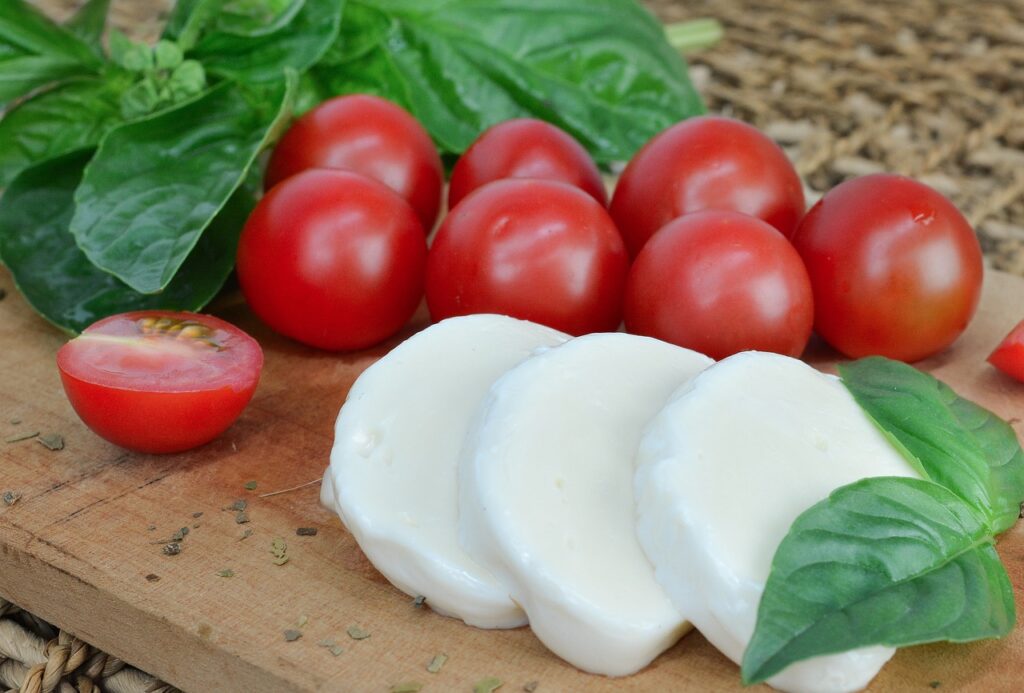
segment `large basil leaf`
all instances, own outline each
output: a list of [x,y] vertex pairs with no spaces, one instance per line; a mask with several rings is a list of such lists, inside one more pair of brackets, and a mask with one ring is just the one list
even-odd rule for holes
[[238,33],[237,27],[225,32],[215,26],[201,37],[190,54],[201,61],[209,72],[245,82],[263,82],[280,79],[286,67],[302,72],[317,62],[337,39],[345,0],[306,0],[291,20],[275,31],[267,33]]
[[957,395],[952,389],[931,376],[903,363],[879,357],[871,357],[838,366],[843,383],[860,405],[881,429],[898,443],[897,447],[932,480],[946,487],[984,514],[995,534],[1012,527],[1018,518],[1024,496],[1024,453],[1012,428],[989,411]]
[[225,83],[194,100],[150,117],[119,126],[106,133],[75,194],[76,210],[70,225],[78,244],[93,263],[143,294],[164,290],[197,243],[204,230],[245,177],[259,152],[288,118],[296,79],[289,71],[288,86],[277,88],[261,98],[233,83]]
[[305,4],[305,0],[226,0],[217,14],[215,28],[225,33],[251,37],[265,35],[278,31],[292,21]]
[[502,120],[531,115],[547,119],[572,133],[602,162],[626,160],[653,135],[678,120],[702,112],[701,101],[689,81],[682,57],[667,44],[662,26],[634,0],[381,0],[373,3],[350,0],[339,44],[314,71],[316,77],[332,94],[371,91],[400,102],[417,116],[445,151],[461,153],[483,129]]
[[98,67],[99,59],[86,44],[65,28],[58,26],[37,10],[23,0],[3,0],[3,8],[0,12],[0,43],[19,49],[27,54],[42,55],[55,58],[59,57],[71,62],[78,62]]
[[82,148],[95,146],[107,129],[120,122],[120,96],[124,86],[110,80],[84,78],[69,82],[59,88],[45,92],[21,103],[0,120],[0,188],[7,186],[18,172],[29,165],[59,156]]
[[97,57],[104,58],[102,39],[110,3],[110,0],[88,0],[65,25],[65,28],[89,46]]
[[233,267],[239,230],[254,202],[250,190],[242,189],[225,205],[172,281],[161,294],[141,295],[112,276],[94,267],[78,247],[68,227],[74,210],[73,193],[94,150],[88,149],[44,162],[23,171],[11,184],[0,201],[0,258],[10,269],[18,286],[30,304],[49,321],[69,331],[78,332],[102,317],[131,310],[152,309],[199,310],[216,294]]
[[88,74],[89,70],[84,70],[81,64],[61,57],[29,55],[20,55],[0,60],[0,108],[13,100],[47,84],[67,78]]
[[743,656],[742,671],[744,684],[764,681],[796,661],[871,645],[902,646],[944,640],[963,642],[1005,635],[1013,629],[1015,610],[1012,586],[994,548],[984,517],[948,490],[933,482],[907,478],[875,477],[840,488],[828,498],[799,516],[778,548],[761,600],[754,634]]

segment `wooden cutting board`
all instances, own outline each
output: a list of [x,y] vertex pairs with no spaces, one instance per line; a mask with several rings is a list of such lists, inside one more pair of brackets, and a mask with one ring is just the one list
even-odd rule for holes
[[[473,683],[491,675],[504,681],[503,693],[538,680],[538,691],[739,691],[739,670],[694,632],[636,676],[617,680],[583,674],[547,652],[528,630],[482,631],[418,608],[374,570],[334,515],[318,506],[318,485],[266,498],[260,495],[319,479],[327,463],[334,419],[350,385],[360,372],[399,341],[360,354],[330,354],[307,349],[270,333],[238,302],[219,306],[219,314],[256,335],[267,353],[263,378],[251,406],[222,438],[195,452],[168,456],[131,455],[99,439],[79,422],[62,392],[53,356],[65,337],[30,311],[1,268],[0,283],[8,295],[0,304],[0,441],[21,432],[61,433],[66,448],[52,452],[34,440],[0,445],[0,489],[24,494],[16,505],[0,508],[0,595],[104,650],[191,692],[389,691],[393,684],[419,680],[427,691],[471,691]],[[960,391],[1015,423],[1024,415],[1024,388],[986,366],[983,358],[1024,313],[1024,279],[991,272],[980,310],[969,331],[945,354],[921,364]],[[941,690],[1020,691],[1020,668],[1024,660],[1024,625],[1006,639],[959,646],[941,644],[901,650],[871,686],[871,691]],[[1024,523],[1002,536],[998,547],[1015,586],[1018,610],[1024,612]],[[190,528],[179,555],[164,556],[158,543],[182,527]],[[288,563],[276,566],[269,547],[277,536],[287,542]],[[222,510],[238,499],[247,500],[248,524],[237,524],[235,512]],[[450,658],[439,674],[424,670],[433,655],[444,652]],[[345,634],[350,625],[362,626],[372,637],[355,642]],[[345,650],[337,656],[317,642],[332,638]],[[283,630],[301,629],[302,639],[286,643]],[[317,527],[317,536],[297,537],[298,527]],[[217,576],[222,569],[234,570],[234,577]]]

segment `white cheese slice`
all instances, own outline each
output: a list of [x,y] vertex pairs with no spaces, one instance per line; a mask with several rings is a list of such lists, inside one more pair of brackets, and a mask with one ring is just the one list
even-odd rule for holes
[[330,465],[325,474],[320,501],[336,510],[371,562],[397,587],[411,596],[423,595],[434,610],[482,628],[516,627],[526,623],[525,615],[495,578],[461,549],[457,539],[457,462],[468,425],[491,384],[507,370],[542,349],[563,343],[569,336],[537,324],[496,315],[474,315],[442,321],[413,336],[365,371],[352,387],[337,419]]
[[[754,629],[758,607],[775,551],[797,516],[841,486],[869,476],[918,476],[871,422],[837,378],[819,372],[797,360],[773,354],[745,352],[720,361],[675,394],[644,434],[637,456],[636,491],[639,541],[655,567],[658,580],[681,612],[723,653],[739,664]],[[858,690],[866,686],[895,651],[880,645],[794,663],[768,682],[786,691],[827,693]]]
[[465,548],[504,582],[514,600],[525,609],[535,634],[556,654],[585,671],[617,676],[637,672],[680,637],[689,626],[654,579],[653,571],[636,540],[632,486],[634,453],[642,430],[676,388],[712,363],[706,356],[652,339],[625,334],[595,334],[579,338],[527,360],[497,380],[467,439],[459,469],[460,537]]

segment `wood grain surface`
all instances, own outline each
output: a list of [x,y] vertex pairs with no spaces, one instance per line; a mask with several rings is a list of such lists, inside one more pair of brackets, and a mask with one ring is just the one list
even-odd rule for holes
[[[334,419],[354,378],[399,340],[362,354],[340,355],[312,351],[269,333],[239,302],[220,305],[217,313],[256,335],[266,350],[266,369],[252,404],[224,437],[197,451],[173,456],[131,455],[97,438],[79,422],[63,395],[53,357],[65,337],[32,313],[14,289],[9,275],[0,269],[0,285],[8,294],[0,303],[0,441],[24,432],[61,433],[66,447],[54,452],[32,439],[0,445],[0,490],[24,494],[17,504],[0,507],[0,594],[98,647],[191,692],[388,691],[394,684],[418,680],[426,691],[471,691],[473,683],[491,675],[502,679],[510,693],[538,680],[538,691],[739,691],[739,670],[697,634],[690,634],[637,676],[613,680],[581,673],[547,652],[528,630],[481,631],[416,607],[373,569],[335,516],[319,506],[317,485],[262,499],[259,495],[318,479],[327,463]],[[953,349],[921,365],[1011,421],[1024,415],[1024,389],[984,364],[984,356],[1024,313],[1024,280],[992,272],[977,319]],[[962,646],[932,645],[901,650],[871,686],[871,691],[941,690],[1020,691],[1020,668],[1024,660],[1024,627],[1005,639]],[[1015,586],[1018,609],[1024,600],[1024,529],[1020,524],[1000,538],[999,549]],[[179,555],[164,556],[160,543],[182,527],[190,528]],[[287,543],[289,561],[275,566],[269,546],[279,536]],[[238,525],[236,513],[223,509],[239,499],[247,500],[248,523]],[[450,658],[439,674],[424,670],[431,658],[442,651]],[[355,642],[345,634],[350,625],[362,626],[372,637]],[[333,638],[345,651],[337,656],[318,642]],[[298,527],[317,527],[317,536],[297,537]],[[300,629],[302,638],[286,643],[284,630]],[[217,575],[222,569],[234,570],[234,578]]]

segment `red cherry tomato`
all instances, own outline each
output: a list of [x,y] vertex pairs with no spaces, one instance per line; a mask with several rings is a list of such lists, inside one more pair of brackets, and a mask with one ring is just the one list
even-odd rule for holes
[[1017,380],[1024,381],[1024,321],[1020,321],[1003,340],[987,359],[990,364]]
[[768,351],[799,357],[808,342],[813,322],[813,303],[809,279],[797,253],[783,235],[761,220],[734,212],[704,211],[676,219],[657,232],[644,247],[631,268],[626,296],[625,317],[627,331],[657,338],[707,354],[716,360],[744,350]]
[[830,191],[811,209],[791,240],[806,264],[815,294],[815,330],[836,349],[850,357],[881,355],[905,361],[916,361],[943,350],[963,332],[975,312],[980,296],[983,270],[981,249],[972,228],[951,202],[930,187],[904,177],[878,174],[847,181]]
[[622,294],[629,262],[622,241],[605,209],[585,192],[562,183],[525,179],[506,179],[487,184],[467,196],[444,220],[430,250],[427,271],[427,300],[432,318],[436,321],[449,317],[474,313],[498,313],[530,320],[573,334],[615,330],[621,321]]
[[806,209],[800,178],[784,153],[772,140],[750,125],[723,117],[697,117],[678,123],[653,138],[633,158],[623,172],[613,195],[610,211],[633,258],[656,231],[676,217],[706,209],[731,210],[762,219],[789,237]]
[[263,197],[247,221],[240,239],[236,268],[243,293],[254,312],[273,329],[300,342],[323,349],[348,350],[369,347],[393,335],[408,321],[422,297],[426,254],[425,234],[412,208],[392,190],[377,182],[346,170],[319,169],[302,172],[274,187]]
[[432,229],[438,213],[443,183],[443,169],[439,155],[428,133],[411,114],[392,102],[371,95],[350,95],[329,99],[305,114],[294,123],[277,144],[269,161],[265,177],[265,188],[269,189],[286,178],[309,168],[336,168],[350,170],[378,181],[390,187],[413,206],[426,232]]
[[57,362],[67,397],[82,421],[102,438],[127,449],[150,453],[180,452],[214,440],[236,420],[256,389],[264,358],[258,343],[243,331],[215,317],[186,312],[140,311],[108,317],[91,325],[78,337],[65,344],[57,353]]
[[603,205],[607,205],[606,190],[599,170],[585,149],[570,135],[552,124],[536,119],[524,118],[505,121],[486,130],[457,161],[450,179],[448,194],[448,208],[452,208],[469,193],[486,183],[505,178],[530,178],[559,181],[582,189]]

